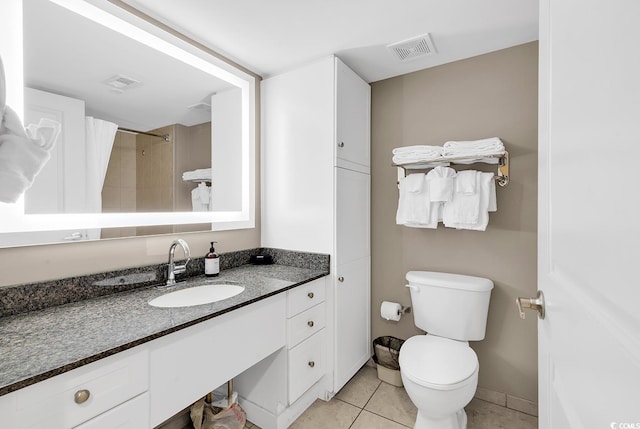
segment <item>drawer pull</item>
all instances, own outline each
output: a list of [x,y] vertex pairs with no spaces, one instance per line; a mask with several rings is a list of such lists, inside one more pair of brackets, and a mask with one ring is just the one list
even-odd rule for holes
[[308,295],[309,298],[312,299],[314,298],[314,294],[313,292],[309,292]]
[[340,276],[339,278],[338,276],[338,281],[340,282],[344,282],[344,277]]
[[84,389],[77,391],[74,395],[74,400],[76,404],[81,404],[85,402],[89,399],[90,395],[90,391],[86,389]]
[[314,322],[312,321],[308,321],[307,324],[309,327],[313,327],[314,326]]
[[309,367],[313,368],[315,366],[315,362],[313,361],[309,361],[308,364]]

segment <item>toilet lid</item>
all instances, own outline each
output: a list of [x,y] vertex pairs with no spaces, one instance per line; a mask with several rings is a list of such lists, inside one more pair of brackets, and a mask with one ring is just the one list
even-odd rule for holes
[[476,354],[466,343],[430,335],[420,335],[409,338],[403,345],[400,352],[399,362],[402,372],[411,380],[420,385],[444,388],[462,382],[472,376],[478,370],[478,360]]

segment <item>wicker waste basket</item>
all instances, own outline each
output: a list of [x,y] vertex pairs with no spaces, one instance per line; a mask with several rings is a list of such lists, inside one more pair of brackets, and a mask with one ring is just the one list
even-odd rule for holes
[[374,355],[373,359],[377,366],[377,373],[380,380],[392,385],[399,387],[403,386],[400,372],[399,357],[399,352],[404,340],[391,336],[377,337],[373,342]]

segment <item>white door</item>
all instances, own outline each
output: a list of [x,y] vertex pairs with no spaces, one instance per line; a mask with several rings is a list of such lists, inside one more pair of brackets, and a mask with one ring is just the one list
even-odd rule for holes
[[595,428],[631,429],[640,428],[640,272],[640,176],[638,164],[640,157],[640,57],[638,53],[640,4],[637,0],[567,0],[561,1],[541,0],[540,53],[539,263],[539,286],[546,298],[546,319],[539,321],[539,346],[540,428]]

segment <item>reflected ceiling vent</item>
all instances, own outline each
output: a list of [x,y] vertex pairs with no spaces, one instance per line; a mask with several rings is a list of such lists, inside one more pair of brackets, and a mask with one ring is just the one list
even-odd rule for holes
[[141,82],[135,79],[122,75],[116,75],[102,82],[110,87],[110,91],[117,93],[122,93],[127,90],[140,86]]
[[411,60],[429,55],[435,54],[436,50],[430,37],[429,32],[427,34],[414,38],[391,44],[386,47],[393,52],[396,57],[402,62],[406,62]]
[[207,103],[203,102],[201,102],[188,106],[189,111],[190,110],[211,112],[211,105]]

